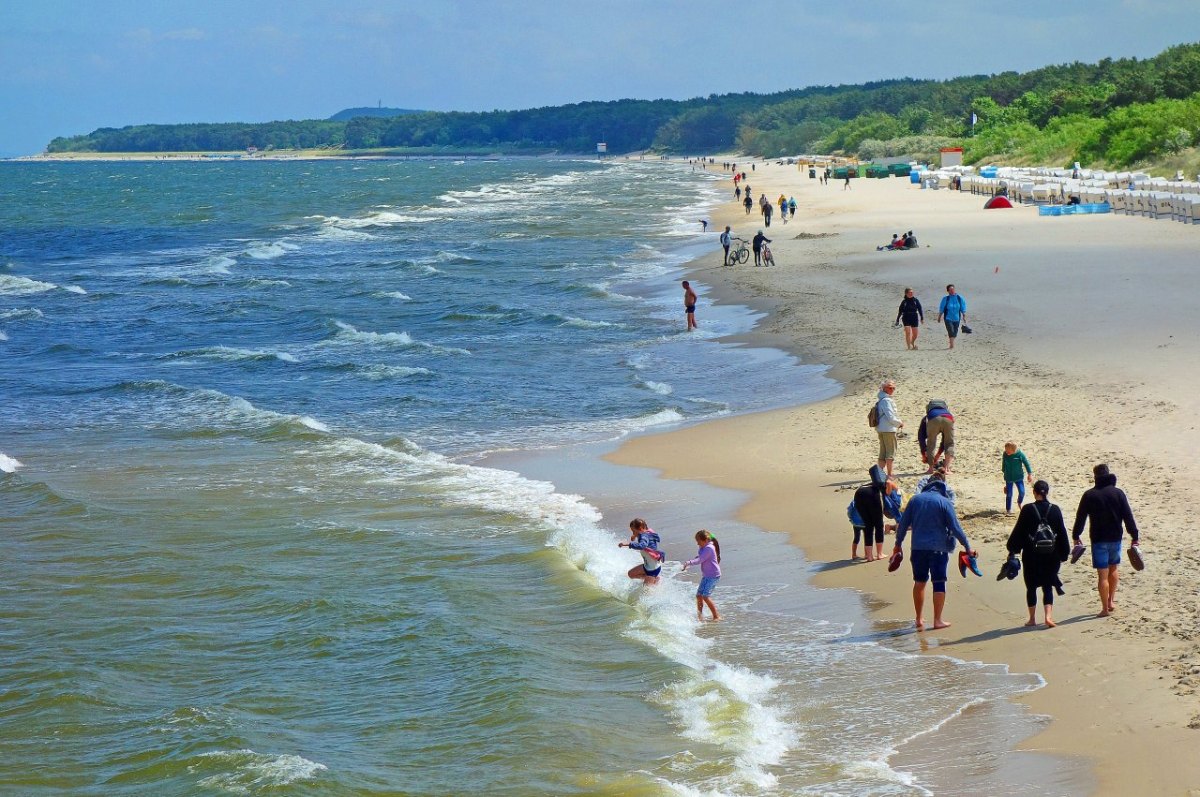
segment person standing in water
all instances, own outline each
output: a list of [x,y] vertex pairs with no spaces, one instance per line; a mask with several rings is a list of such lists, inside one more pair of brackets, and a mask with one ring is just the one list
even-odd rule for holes
[[696,593],[696,603],[699,621],[703,621],[703,610],[706,605],[711,612],[713,621],[720,621],[720,616],[711,597],[721,577],[720,562],[721,558],[719,544],[716,538],[708,531],[702,529],[694,535],[699,548],[698,556],[684,563],[682,569],[685,573],[689,566],[700,564],[702,577]]
[[684,293],[684,303],[687,322],[687,329],[690,330],[697,328],[697,323],[695,317],[695,312],[697,300],[697,295],[690,285],[689,281],[685,280],[681,283]]
[[617,546],[639,551],[644,563],[629,570],[627,574],[630,579],[641,580],[647,585],[659,584],[662,564],[666,555],[659,549],[660,537],[648,525],[644,519],[636,518],[630,522],[630,542],[619,542]]

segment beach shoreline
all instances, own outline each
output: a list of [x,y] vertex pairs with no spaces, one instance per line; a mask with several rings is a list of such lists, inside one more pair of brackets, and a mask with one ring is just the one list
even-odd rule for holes
[[[844,395],[816,404],[726,419],[631,440],[608,458],[615,462],[656,468],[667,478],[696,479],[749,494],[738,518],[764,529],[784,532],[807,553],[816,584],[865,592],[879,621],[911,620],[910,579],[872,563],[845,566],[850,534],[843,507],[875,458],[875,435],[862,421],[882,377],[898,380],[897,402],[910,430],[896,461],[909,492],[919,469],[912,440],[925,400],[936,394],[949,400],[959,419],[960,457],[953,479],[965,528],[984,562],[985,579],[951,582],[947,613],[953,628],[923,634],[928,651],[1042,674],[1047,686],[1017,700],[1054,720],[1020,747],[1093,762],[1100,793],[1188,794],[1200,787],[1200,769],[1189,761],[1200,713],[1194,690],[1197,649],[1194,591],[1187,576],[1196,558],[1175,513],[1196,496],[1195,429],[1178,427],[1196,405],[1187,369],[1175,366],[1194,314],[1154,312],[1154,291],[1186,288],[1192,277],[1185,258],[1197,235],[1191,227],[1130,217],[1095,217],[1070,226],[1038,218],[1029,207],[983,213],[977,197],[919,188],[892,178],[822,186],[791,166],[758,163],[748,177],[756,195],[793,194],[800,205],[794,221],[771,225],[777,268],[723,267],[716,235],[727,223],[746,240],[762,226],[757,212],[748,217],[730,200],[709,217],[714,254],[690,264],[688,277],[708,289],[705,301],[732,300],[768,313],[757,331],[741,338],[794,351],[806,361],[829,363]],[[993,580],[1012,519],[1003,514],[998,451],[1010,436],[1019,441],[1069,521],[1095,461],[1110,461],[1130,496],[1151,556],[1147,571],[1134,575],[1124,566],[1118,617],[1098,621],[1092,572],[1086,560],[1063,571],[1069,594],[1058,602],[1059,629],[1025,629],[1021,590]],[[976,334],[950,353],[933,317],[946,280],[956,280],[967,299]],[[905,284],[916,287],[928,313],[918,352],[906,352],[890,319]],[[876,252],[874,246],[911,227],[923,246],[911,252]],[[1156,270],[1154,290],[1141,290],[1127,272],[1131,261]],[[1147,440],[1160,456],[1144,455]]]

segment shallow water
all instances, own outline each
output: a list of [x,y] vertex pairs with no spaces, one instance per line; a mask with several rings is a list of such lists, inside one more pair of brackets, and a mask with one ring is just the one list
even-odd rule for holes
[[[920,793],[919,777],[888,762],[914,729],[934,728],[971,701],[1027,690],[1035,680],[882,645],[854,600],[805,587],[799,555],[756,529],[730,527],[738,564],[722,584],[722,599],[739,621],[710,629],[693,622],[689,581],[674,577],[651,594],[634,588],[624,574],[637,556],[617,548],[631,503],[662,524],[672,560],[689,553],[692,517],[646,498],[647,473],[602,469],[592,447],[642,429],[827,397],[838,390],[820,368],[776,351],[719,345],[717,337],[750,329],[756,317],[744,308],[700,306],[701,333],[684,334],[678,268],[695,253],[720,251],[696,222],[719,194],[714,177],[659,163],[552,160],[330,162],[1,164],[0,199],[0,506],[8,545],[0,573],[0,787],[13,793],[132,794],[625,794]],[[861,678],[939,678],[940,701],[860,701]],[[717,517],[734,499],[707,492],[683,503]],[[495,451],[517,452],[524,476],[483,458]]]

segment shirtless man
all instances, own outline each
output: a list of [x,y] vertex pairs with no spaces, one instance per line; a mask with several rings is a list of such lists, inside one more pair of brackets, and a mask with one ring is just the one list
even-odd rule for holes
[[689,281],[685,280],[681,282],[684,292],[684,301],[687,324],[687,329],[690,330],[697,328],[697,324],[695,318],[695,310],[697,299],[697,295],[690,285]]

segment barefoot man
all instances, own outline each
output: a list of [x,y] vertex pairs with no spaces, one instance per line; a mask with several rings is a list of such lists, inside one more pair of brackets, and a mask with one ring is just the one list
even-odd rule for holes
[[1115,610],[1115,596],[1119,580],[1118,570],[1121,559],[1122,526],[1129,532],[1132,546],[1139,546],[1139,533],[1126,494],[1116,486],[1116,476],[1111,473],[1107,464],[1098,464],[1093,469],[1095,486],[1084,493],[1080,500],[1072,533],[1074,545],[1079,545],[1085,524],[1090,520],[1090,536],[1093,565],[1097,572],[1097,589],[1101,605],[1100,617],[1108,617]]
[[914,580],[913,595],[917,631],[924,631],[923,610],[926,582],[933,581],[934,630],[951,626],[943,619],[949,558],[958,541],[970,552],[970,544],[956,516],[954,505],[948,497],[945,484],[940,474],[934,473],[924,491],[913,496],[902,515],[896,531],[895,551],[900,552],[903,540],[911,527],[913,534],[910,557]]
[[681,282],[684,293],[684,301],[687,324],[687,329],[690,330],[697,328],[697,324],[695,318],[695,311],[697,299],[697,295],[690,285],[689,281],[685,280]]

